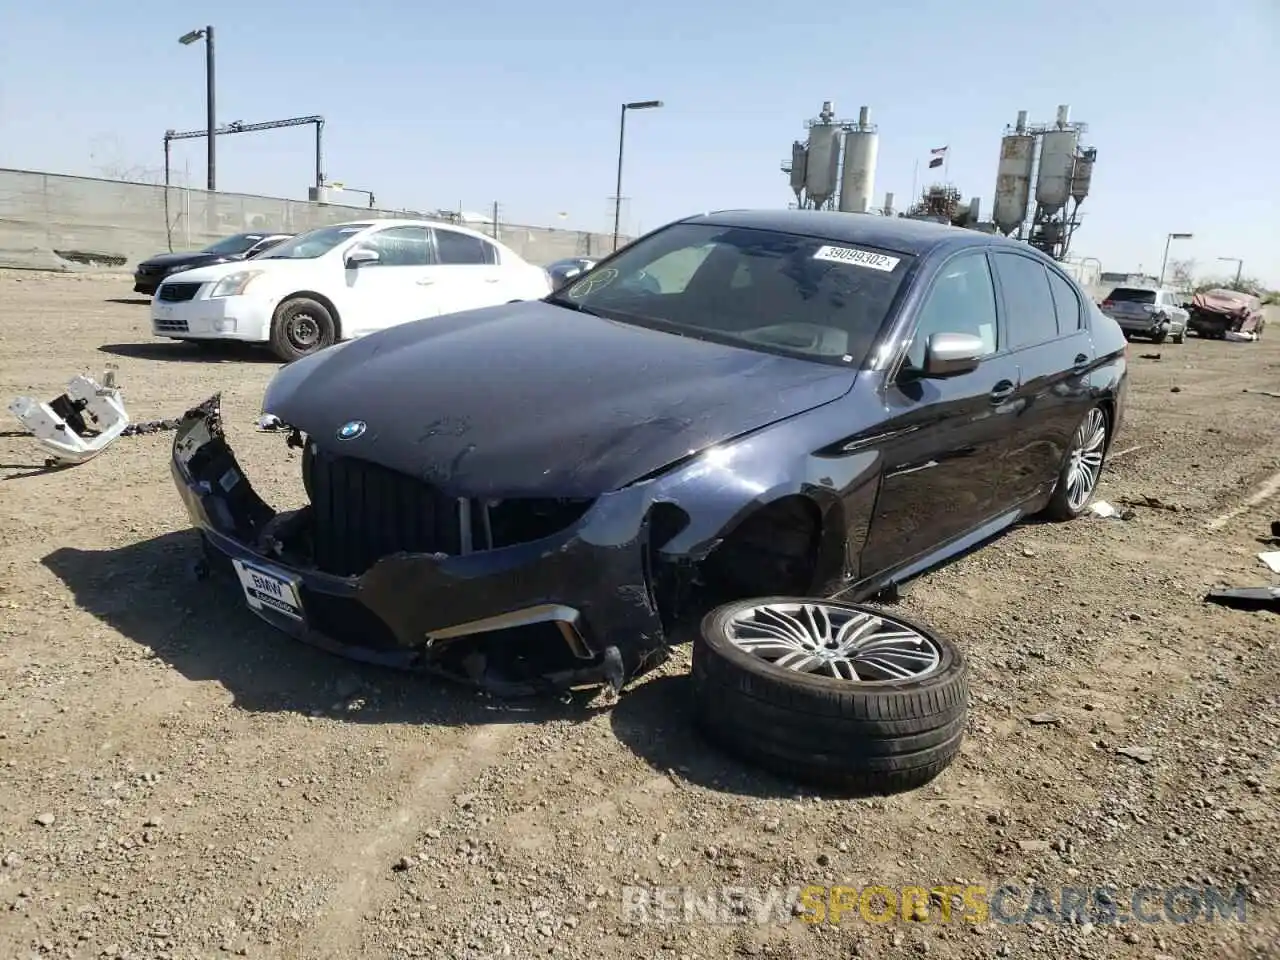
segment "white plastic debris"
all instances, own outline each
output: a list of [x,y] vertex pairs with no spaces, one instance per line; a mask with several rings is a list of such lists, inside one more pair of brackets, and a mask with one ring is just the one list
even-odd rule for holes
[[1095,500],[1089,506],[1089,512],[1097,517],[1107,519],[1117,519],[1121,516],[1120,512],[1112,505],[1108,502],[1101,500]]
[[1225,340],[1233,342],[1254,342],[1257,338],[1253,332],[1243,331],[1232,331],[1230,330],[1225,332]]
[[51,453],[50,462],[63,465],[78,464],[93,458],[122,434],[130,422],[119,390],[115,385],[113,370],[109,369],[104,374],[102,386],[89,376],[79,375],[71,380],[66,391],[47,404],[22,395],[10,403],[8,409],[27,430]]
[[1273,573],[1280,573],[1280,551],[1261,552],[1257,556]]

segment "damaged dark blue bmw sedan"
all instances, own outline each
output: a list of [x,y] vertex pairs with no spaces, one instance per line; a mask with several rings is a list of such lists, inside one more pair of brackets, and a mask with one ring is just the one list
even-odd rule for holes
[[300,449],[307,506],[277,513],[255,493],[224,438],[217,396],[185,415],[173,447],[172,472],[211,562],[232,568],[251,610],[300,639],[364,660],[443,673],[503,695],[626,681],[662,658],[676,625],[715,602],[762,595],[868,597],[967,550],[1031,514],[1067,521],[1086,510],[1122,417],[1127,373],[1124,335],[1054,262],[1023,243],[939,224],[866,215],[791,210],[722,212],[680,220],[636,240],[542,301],[513,303],[408,323],[339,344],[282,368],[265,392],[263,425]]

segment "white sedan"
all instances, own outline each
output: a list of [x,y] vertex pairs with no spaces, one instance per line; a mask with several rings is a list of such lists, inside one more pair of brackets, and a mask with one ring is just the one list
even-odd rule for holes
[[331,225],[303,233],[248,261],[208,266],[169,275],[158,289],[152,303],[152,324],[155,335],[203,343],[231,340],[269,344],[274,353],[287,363],[337,342],[418,319],[521,300],[537,300],[551,293],[549,273],[525,260],[508,247],[473,230],[429,221],[387,219]]

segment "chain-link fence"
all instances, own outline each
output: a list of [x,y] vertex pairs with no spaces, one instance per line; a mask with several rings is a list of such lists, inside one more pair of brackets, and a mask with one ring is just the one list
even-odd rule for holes
[[[162,251],[200,248],[226,235],[254,229],[295,233],[331,223],[388,217],[428,215],[410,211],[393,211],[207,191],[185,187],[168,187],[0,168],[0,265],[54,269],[123,268]],[[551,228],[498,223],[496,237],[533,263],[544,264],[563,257],[605,254],[612,249],[612,235]],[[496,233],[493,224],[469,224],[489,235]]]

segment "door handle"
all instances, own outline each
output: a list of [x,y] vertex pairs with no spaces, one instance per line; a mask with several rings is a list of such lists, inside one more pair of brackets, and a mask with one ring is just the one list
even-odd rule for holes
[[1014,382],[1007,380],[1002,380],[993,387],[990,393],[990,400],[992,404],[1001,404],[1010,398],[1014,393],[1016,388]]
[[1089,362],[1089,357],[1083,353],[1077,355],[1074,359],[1072,369],[1074,373],[1083,373],[1087,367]]
[[421,279],[417,281],[416,280],[416,284],[425,286],[427,285],[431,285],[435,283],[435,279]]

